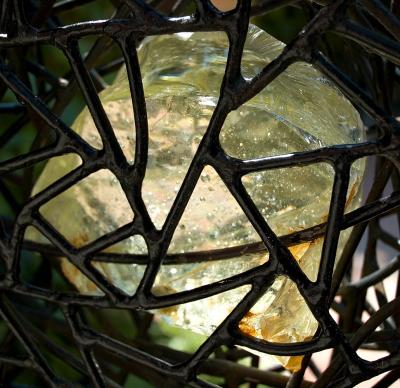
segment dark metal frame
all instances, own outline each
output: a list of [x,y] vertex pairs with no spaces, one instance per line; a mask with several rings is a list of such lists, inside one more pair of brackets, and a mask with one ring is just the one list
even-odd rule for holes
[[[382,381],[383,386],[400,375],[400,363],[398,327],[400,320],[400,297],[389,302],[381,289],[382,280],[400,267],[397,259],[378,269],[375,250],[378,238],[398,249],[398,240],[379,227],[378,218],[394,212],[399,208],[400,126],[392,115],[390,82],[400,82],[394,68],[400,63],[400,22],[394,1],[391,10],[378,0],[304,2],[265,0],[251,7],[250,1],[240,0],[235,11],[221,14],[206,0],[195,0],[197,11],[193,16],[172,19],[159,13],[140,0],[115,1],[119,6],[114,17],[104,21],[84,22],[60,27],[52,24],[56,13],[87,3],[73,0],[43,1],[30,21],[26,1],[3,0],[1,4],[0,27],[0,95],[10,88],[21,103],[0,104],[0,113],[16,113],[17,120],[0,135],[1,148],[30,119],[43,131],[42,146],[26,154],[0,163],[2,177],[58,155],[73,152],[82,157],[82,165],[18,207],[17,216],[13,222],[2,220],[0,234],[0,255],[5,269],[0,284],[0,315],[27,352],[27,356],[0,353],[0,362],[18,367],[35,369],[50,386],[74,386],[55,375],[38,347],[39,341],[89,379],[91,385],[98,387],[119,385],[104,373],[96,360],[95,349],[106,350],[160,376],[166,376],[164,383],[173,386],[214,386],[198,377],[199,371],[212,374],[213,366],[218,369],[218,360],[206,359],[222,345],[240,345],[263,352],[280,355],[306,355],[302,370],[288,378],[269,371],[258,371],[250,367],[238,377],[238,382],[251,381],[291,387],[300,386],[307,367],[312,353],[334,347],[336,356],[328,369],[319,376],[315,386],[350,386],[384,372],[391,371]],[[186,31],[218,31],[226,31],[230,44],[230,49],[218,104],[162,230],[156,230],[140,195],[147,162],[148,133],[145,101],[136,50],[137,43],[145,36]],[[377,137],[361,144],[333,146],[317,150],[254,160],[239,160],[228,156],[219,145],[219,132],[228,113],[253,97],[296,60],[311,63],[335,83],[362,112],[369,116],[378,132]],[[205,165],[211,165],[218,173],[260,236],[262,243],[245,246],[248,251],[267,249],[271,255],[268,263],[220,282],[203,286],[194,290],[165,296],[153,296],[151,289],[160,266],[182,262],[229,258],[244,247],[208,252],[198,255],[166,255],[169,243]],[[124,344],[87,326],[81,315],[82,306],[136,310],[159,309],[204,298],[247,284],[252,288],[235,309],[195,353],[187,357],[171,350],[164,359],[154,348]],[[252,172],[292,166],[303,166],[320,162],[332,164],[335,174],[329,217],[327,223],[279,238],[274,234],[242,185],[241,176]],[[79,249],[73,246],[39,214],[39,207],[90,174],[102,168],[109,169],[118,179],[136,216],[131,223]],[[313,340],[296,344],[279,344],[248,337],[238,329],[238,323],[280,274],[294,281],[321,327]],[[241,76],[240,61],[250,16],[264,13],[288,4],[298,4],[313,14],[311,20],[283,52],[249,82]],[[135,118],[137,142],[133,167],[126,160],[97,94],[102,85],[100,75],[119,67],[121,61],[100,67],[95,58],[109,43],[109,37],[121,48],[129,79]],[[23,248],[51,255],[63,254],[104,292],[104,296],[93,297],[42,289],[20,281],[20,255]],[[365,59],[372,68],[386,69],[382,76],[387,87],[370,89],[359,86],[320,51],[320,40],[329,30],[361,45],[372,56]],[[81,354],[81,360],[64,351],[31,325],[18,310],[17,297],[35,298],[59,306],[62,310]],[[363,206],[345,215],[344,211],[351,164],[355,161],[368,156],[378,156],[379,172]],[[78,87],[83,95],[104,145],[100,151],[93,148],[58,118]],[[37,62],[19,68],[12,51],[39,44],[55,45],[68,59],[72,72],[69,79],[55,77]],[[110,262],[147,264],[146,271],[135,295],[130,297],[108,282],[89,262],[94,259]],[[304,275],[287,246],[321,235],[325,236],[318,279],[313,283]],[[354,252],[368,225],[371,230],[363,279],[354,283],[340,283],[346,278]],[[108,254],[98,252],[134,234],[142,235],[148,247],[148,256]],[[371,337],[377,348],[389,350],[390,355],[373,362],[363,360],[355,351]],[[379,293],[380,310],[375,311],[369,306],[371,317],[363,326],[359,321],[367,303],[365,295],[367,287],[374,287]],[[46,80],[53,87],[37,97],[27,85],[27,71]],[[27,225],[35,226],[54,246],[23,241]],[[354,225],[351,236],[335,269],[334,263],[340,231]],[[93,34],[99,38],[85,59],[79,51],[78,40]],[[382,199],[382,192],[392,176],[394,192]],[[328,311],[331,305],[339,312],[341,319],[337,324]],[[228,379],[235,369],[224,364],[222,376]],[[0,190],[12,204],[13,199],[2,182]],[[53,130],[57,136],[53,143],[49,134]],[[333,302],[335,295],[341,295],[341,302]],[[48,104],[53,98],[56,102],[50,109]],[[375,331],[382,325],[386,326],[384,331]]]

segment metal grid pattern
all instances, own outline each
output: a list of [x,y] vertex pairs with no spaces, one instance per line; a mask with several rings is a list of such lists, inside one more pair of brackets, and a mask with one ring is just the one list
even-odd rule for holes
[[[82,158],[83,164],[20,206],[1,180],[0,191],[17,213],[14,221],[2,217],[0,248],[2,265],[0,315],[25,352],[25,356],[15,355],[5,339],[0,352],[0,361],[15,368],[33,368],[49,386],[120,386],[107,372],[102,360],[102,350],[114,355],[114,363],[138,370],[150,371],[145,376],[156,385],[162,381],[167,386],[214,386],[198,376],[218,370],[228,386],[236,386],[246,381],[255,387],[259,382],[273,386],[304,386],[303,375],[309,365],[318,376],[315,386],[349,386],[390,370],[379,386],[387,386],[400,375],[400,344],[398,334],[400,297],[388,302],[381,281],[399,268],[397,258],[385,266],[377,268],[376,246],[379,239],[398,249],[397,238],[381,229],[377,218],[395,212],[400,205],[399,185],[399,124],[392,115],[392,83],[400,82],[394,67],[400,63],[400,20],[396,16],[396,1],[391,10],[379,0],[309,2],[264,0],[252,5],[249,0],[239,0],[235,10],[220,14],[207,0],[195,0],[196,12],[191,16],[173,18],[152,9],[163,2],[115,1],[116,13],[112,19],[57,26],[57,13],[83,5],[89,1],[31,2],[21,0],[2,0],[0,18],[0,93],[4,95],[9,88],[16,95],[19,103],[0,103],[0,114],[15,114],[16,120],[0,134],[0,146],[6,149],[8,142],[31,119],[41,131],[35,150],[0,162],[1,177],[7,177],[22,169],[32,169],[36,163],[73,151]],[[146,168],[149,137],[144,94],[135,46],[143,37],[184,31],[225,31],[231,43],[219,100],[206,132],[161,231],[155,228],[145,207],[140,191]],[[296,60],[311,63],[336,84],[357,107],[372,120],[371,128],[377,129],[376,137],[361,144],[329,147],[277,157],[240,161],[225,154],[217,139],[227,114],[253,97]],[[263,240],[247,249],[268,249],[271,259],[265,264],[217,283],[206,285],[191,291],[156,297],[151,291],[159,266],[202,259],[190,255],[167,256],[167,248],[204,166],[213,166]],[[193,355],[144,345],[123,343],[92,328],[84,321],[82,310],[85,307],[126,309],[142,318],[140,310],[152,310],[205,298],[247,284],[252,288],[233,311]],[[303,166],[326,161],[334,167],[335,172],[328,222],[306,230],[277,238],[240,182],[243,175],[268,169]],[[39,206],[99,169],[109,169],[118,178],[135,215],[134,221],[79,249],[67,242],[39,213]],[[239,322],[279,275],[285,275],[294,281],[321,327],[312,340],[298,344],[276,344],[246,336],[237,327]],[[311,14],[310,21],[280,55],[249,81],[241,76],[240,61],[250,16],[265,13],[289,4],[297,4]],[[129,77],[137,136],[134,165],[128,164],[96,92],[103,87],[101,75],[121,66],[121,60],[101,66],[96,62],[97,55],[109,46],[109,37],[120,47]],[[20,258],[22,249],[38,251],[45,256],[64,255],[104,292],[104,296],[90,297],[36,287],[25,283],[20,278]],[[208,358],[223,345],[238,345],[280,356],[306,354],[302,370],[289,377]],[[320,40],[329,30],[357,43],[364,51],[364,69],[375,75],[374,70],[386,70],[380,75],[383,83],[375,82],[370,89],[361,87],[333,63],[328,54],[322,54]],[[47,305],[60,308],[80,354],[72,356],[31,324],[20,308],[29,306],[29,300],[41,300],[45,320]],[[343,215],[351,165],[358,158],[378,156],[378,173],[363,207]],[[84,97],[105,148],[96,151],[58,117],[78,87]],[[134,296],[130,297],[111,284],[89,263],[95,255],[97,260],[122,263],[146,263],[146,270]],[[291,244],[325,235],[318,279],[314,283],[306,277],[287,247]],[[24,51],[41,44],[57,46],[69,61],[71,71],[65,79],[55,76],[41,65],[40,54],[36,62],[23,61]],[[98,254],[102,250],[132,235],[141,234],[148,245],[148,258],[136,255]],[[355,250],[369,224],[369,235],[363,278],[357,282],[346,282]],[[54,353],[82,375],[81,383],[71,383],[55,375],[40,347]],[[335,347],[335,358],[322,374],[310,360],[312,353]],[[391,355],[369,363],[357,354],[357,348],[371,342],[374,348],[387,350]],[[351,226],[356,226],[334,271],[334,260],[340,231]],[[34,225],[53,246],[23,242],[27,225]],[[84,59],[79,51],[78,40],[93,35],[98,39]],[[366,288],[374,287],[381,308],[375,311],[366,301]],[[27,74],[52,86],[34,93]],[[234,249],[214,252],[214,258],[228,258],[235,254]],[[392,178],[394,190],[388,197],[380,198],[388,181]],[[341,317],[337,324],[328,311],[332,304]],[[360,322],[362,311],[369,311],[370,319],[365,323]],[[233,374],[237,385],[228,385],[229,374]],[[341,302],[333,302],[335,295],[341,295]],[[210,252],[204,253],[204,258],[210,257]],[[182,2],[173,5],[177,10]]]

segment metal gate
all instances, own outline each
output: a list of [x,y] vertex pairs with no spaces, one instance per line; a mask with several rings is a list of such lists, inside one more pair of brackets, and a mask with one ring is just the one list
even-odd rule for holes
[[[399,269],[398,257],[380,266],[377,259],[378,242],[399,250],[398,234],[382,229],[379,218],[395,213],[400,205],[399,156],[400,126],[394,116],[398,106],[400,49],[400,5],[396,1],[362,0],[308,1],[240,0],[234,10],[222,14],[206,0],[195,0],[193,14],[178,17],[186,2],[116,0],[114,17],[95,21],[92,14],[79,23],[63,25],[59,14],[88,6],[95,1],[55,0],[2,0],[0,19],[0,86],[2,123],[1,134],[0,191],[8,213],[1,215],[0,231],[1,275],[0,313],[3,321],[0,354],[2,386],[21,386],[27,370],[31,369],[37,386],[43,383],[53,386],[121,386],[129,374],[137,375],[155,386],[215,386],[202,375],[219,376],[228,388],[242,384],[296,387],[311,385],[303,377],[307,367],[316,375],[315,387],[351,386],[385,372],[389,372],[376,386],[388,386],[400,376],[399,334],[400,312],[399,284],[394,298],[388,299],[382,281]],[[139,190],[146,171],[148,136],[145,100],[135,46],[145,37],[186,31],[226,31],[230,46],[220,97],[208,128],[162,230],[156,230],[150,219]],[[313,64],[343,92],[361,112],[369,124],[369,139],[364,143],[331,147],[242,163],[228,157],[216,140],[227,115],[254,96],[293,63],[303,61]],[[258,233],[270,256],[268,263],[220,282],[189,291],[163,296],[152,295],[151,289],[160,266],[185,260],[167,255],[169,243],[205,165],[211,165],[218,173]],[[329,216],[326,223],[278,238],[270,228],[240,182],[243,174],[267,169],[309,165],[325,161],[334,167],[335,175]],[[40,206],[92,173],[101,169],[109,169],[117,177],[136,216],[133,222],[81,248],[74,248],[38,212]],[[152,317],[143,310],[155,310],[208,297],[244,285],[252,288],[227,318],[192,355],[152,343],[147,336]],[[238,323],[279,274],[288,276],[297,286],[319,324],[319,330],[313,339],[299,344],[277,344],[249,337],[238,329]],[[250,16],[269,14],[281,7],[296,7],[307,15],[308,21],[283,52],[251,80],[244,80],[240,70],[240,62]],[[97,93],[104,88],[104,78],[124,63],[126,67],[131,89],[137,140],[134,165],[126,161]],[[67,257],[104,292],[104,296],[88,296],[50,289],[52,269],[60,255]],[[146,270],[135,295],[129,297],[88,264],[95,255],[101,261],[146,264]],[[64,123],[62,114],[77,92],[81,93],[102,139],[103,149],[95,150]],[[347,188],[352,162],[367,157],[376,163],[376,174],[363,206],[344,215]],[[31,199],[30,193],[42,161],[71,152],[78,154],[84,163]],[[312,283],[301,270],[287,247],[292,243],[308,240],[317,236],[325,236],[318,280]],[[87,318],[87,309],[101,321],[111,309],[125,310],[137,326],[138,336],[127,342],[118,340],[118,333],[99,331]],[[240,345],[265,353],[281,355],[305,355],[301,370],[290,375],[257,368],[258,357],[233,346]],[[133,234],[141,234],[148,245],[149,256],[97,254],[105,248]],[[51,47],[61,51],[69,63],[70,70],[61,76],[47,64],[42,47]],[[350,278],[354,253],[363,235],[367,238],[362,277],[354,282]],[[334,347],[334,355],[327,370],[319,371],[311,354]],[[52,243],[46,245],[23,240],[28,225],[36,227]],[[353,226],[353,231],[334,270],[334,263],[340,231]],[[367,362],[356,352],[361,348],[387,351],[389,355]],[[74,370],[77,376],[74,382],[59,375],[56,358]],[[28,267],[35,284],[23,281],[21,260],[36,261],[41,265]],[[87,56],[80,54],[79,43],[86,38],[93,39]],[[329,46],[330,36],[339,36],[344,47],[332,51]],[[366,289],[374,290],[378,303],[378,309],[369,304]],[[116,45],[123,55],[119,58],[103,56]],[[16,155],[14,141],[26,141],[24,152]],[[252,366],[243,366],[237,362],[246,357],[252,357]],[[382,194],[389,181],[393,183],[389,195]],[[71,343],[79,353],[67,348],[62,341]],[[330,315],[331,308],[339,315],[337,321]]]

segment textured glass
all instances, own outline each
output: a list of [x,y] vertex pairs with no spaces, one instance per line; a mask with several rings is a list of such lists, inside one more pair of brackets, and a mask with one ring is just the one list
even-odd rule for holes
[[[198,33],[177,34],[146,38],[138,51],[146,97],[150,135],[148,164],[142,194],[150,215],[157,228],[161,229],[217,103],[228,50],[228,40],[224,33]],[[221,145],[227,154],[242,159],[258,158],[315,149],[329,145],[361,142],[362,136],[359,115],[351,104],[335,87],[310,65],[296,62],[260,93],[237,110],[229,114],[220,135]],[[327,221],[334,172],[332,168],[323,162],[312,165],[270,170],[243,176],[243,184],[274,231],[280,236]],[[134,216],[117,178],[108,170],[100,170],[43,205],[39,211],[72,245],[81,246],[131,221]],[[174,235],[168,253],[185,253],[236,246],[260,241],[259,237],[213,168],[206,166]],[[318,325],[294,284],[280,276],[240,324],[241,331],[274,342],[297,342],[313,337]],[[158,275],[152,292],[159,295],[188,290],[226,278],[264,263],[268,260],[268,253],[250,253],[227,260],[179,265],[164,265]],[[172,323],[208,335],[243,297],[243,288],[204,300],[201,311],[185,304],[155,312]],[[134,121],[127,78],[123,70],[112,85],[101,93],[101,99],[127,160],[133,164],[135,142]],[[282,51],[284,45],[256,27],[250,25],[242,62],[242,74],[249,80]],[[99,263],[93,263],[113,283],[128,294],[134,294],[145,266]],[[79,157],[71,155],[54,158],[48,162],[33,191],[33,195],[81,164]],[[290,248],[294,256],[310,279],[316,279],[323,239],[317,239]],[[67,277],[82,294],[98,295],[102,292],[63,257],[62,268]],[[73,129],[95,147],[102,148],[102,142],[86,108],[75,121]],[[360,198],[359,188],[364,168],[362,163],[356,162],[352,171],[346,211],[356,208]],[[147,254],[146,244],[140,236],[133,236],[107,249],[113,252]],[[301,357],[281,358],[281,362],[289,369],[298,370]],[[45,242],[44,238],[32,229],[28,235],[30,239]]]

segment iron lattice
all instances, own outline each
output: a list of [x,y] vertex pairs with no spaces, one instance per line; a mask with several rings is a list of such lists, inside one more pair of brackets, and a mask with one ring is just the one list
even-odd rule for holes
[[[128,372],[136,374],[158,386],[215,386],[199,377],[200,373],[221,376],[229,388],[244,383],[291,387],[310,386],[303,378],[306,368],[311,368],[317,376],[316,387],[351,386],[389,370],[377,386],[388,386],[400,376],[399,334],[400,314],[399,282],[396,297],[389,302],[381,282],[400,267],[398,258],[379,268],[376,252],[378,239],[398,250],[398,238],[380,228],[379,217],[396,212],[399,207],[400,127],[394,116],[393,92],[400,81],[395,67],[400,63],[400,21],[396,15],[400,10],[396,0],[389,4],[376,0],[307,2],[264,0],[252,5],[249,0],[239,0],[235,10],[221,14],[206,0],[195,0],[196,13],[186,17],[170,17],[184,2],[125,0],[112,1],[116,9],[113,18],[60,26],[58,13],[85,6],[90,0],[37,1],[3,0],[1,4],[0,33],[0,96],[11,90],[18,100],[0,103],[0,114],[15,117],[1,132],[0,145],[4,151],[27,123],[32,122],[39,132],[28,153],[1,159],[0,191],[15,213],[15,220],[2,216],[0,249],[2,265],[0,313],[9,331],[2,341],[0,354],[2,386],[13,386],[13,379],[24,369],[34,369],[41,380],[51,386],[119,386]],[[218,31],[227,32],[230,48],[218,105],[162,230],[157,230],[150,219],[140,193],[147,162],[148,133],[145,100],[135,46],[146,36],[187,31]],[[371,139],[361,144],[335,146],[277,157],[243,161],[228,157],[219,145],[218,136],[227,114],[253,97],[296,60],[311,63],[336,84],[361,112],[370,119]],[[166,255],[169,243],[205,165],[211,165],[218,173],[264,242],[247,249],[268,249],[271,258],[268,263],[220,282],[189,291],[165,296],[153,296],[151,289],[160,266],[210,258],[228,258],[236,253],[234,248],[200,255]],[[320,162],[331,163],[335,173],[329,217],[326,223],[279,238],[274,234],[243,187],[240,177],[255,171],[313,164]],[[136,216],[131,223],[79,249],[75,248],[40,216],[39,207],[90,174],[102,168],[109,169],[118,179]],[[252,287],[241,302],[194,354],[186,354],[145,341],[149,317],[140,310],[153,310],[205,298],[246,284]],[[279,274],[294,280],[321,328],[312,340],[296,344],[276,344],[248,337],[238,330],[238,323]],[[241,76],[240,61],[250,16],[265,14],[283,6],[296,6],[305,10],[311,19],[280,55],[249,81]],[[20,256],[23,250],[40,252],[48,264],[57,254],[67,257],[104,292],[104,296],[93,297],[41,288],[21,280]],[[122,65],[126,64],[131,89],[137,139],[134,166],[128,165],[97,94],[104,86],[103,77]],[[143,339],[126,343],[91,328],[84,318],[84,308],[128,310],[141,328]],[[102,150],[95,150],[59,118],[77,90],[81,91],[105,146]],[[350,169],[353,162],[363,156],[377,159],[377,175],[363,206],[345,215],[344,210]],[[34,181],[32,170],[37,163],[70,152],[78,154],[84,162],[81,166],[32,198],[28,195]],[[111,284],[89,263],[96,254],[96,260],[121,263],[146,263],[146,271],[135,295],[130,297]],[[341,36],[344,42],[354,41],[359,45],[358,70],[371,77],[362,87],[335,64],[322,39],[328,31]],[[266,353],[281,355],[306,354],[302,369],[289,377],[272,370],[257,370],[257,357],[253,356],[253,367],[238,366],[234,361],[250,355],[232,345],[240,345]],[[324,235],[325,239],[318,278],[314,283],[306,277],[289,251],[288,245]],[[98,253],[107,247],[134,234],[141,234],[148,245],[149,257]],[[70,63],[70,72],[61,78],[44,66],[40,51],[41,45],[52,45],[62,51]],[[41,318],[45,325],[64,325],[65,335],[79,348],[79,355],[69,352],[31,322]],[[362,279],[352,282],[348,280],[355,249],[367,228],[369,232]],[[69,382],[57,375],[47,359],[48,352],[61,359],[81,375],[79,381]],[[335,356],[327,370],[320,373],[311,359],[312,353],[334,347]],[[352,225],[354,229],[335,270],[333,265],[340,231]],[[23,241],[27,225],[33,225],[50,240],[52,246]],[[15,200],[7,181],[17,179],[22,169],[28,182],[21,200]],[[356,352],[361,347],[386,350],[390,355],[372,362],[362,359]],[[98,58],[111,47],[110,41],[118,45],[124,57],[108,63]],[[88,54],[82,57],[78,42],[88,36],[95,36],[96,40]],[[368,288],[375,290],[380,307],[376,310],[368,303],[365,292]],[[394,190],[386,198],[381,194],[390,179]],[[330,305],[340,316],[337,324],[330,314]],[[54,309],[62,310],[63,320],[54,318]],[[23,355],[15,351],[15,341],[25,350]],[[360,316],[366,310],[371,317],[363,323]],[[167,3],[170,13],[156,12]],[[39,272],[45,277],[47,264],[43,264]],[[123,368],[119,373],[113,372],[112,364]],[[33,82],[40,86],[33,91]],[[229,350],[219,350],[224,344]]]

